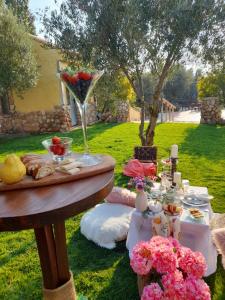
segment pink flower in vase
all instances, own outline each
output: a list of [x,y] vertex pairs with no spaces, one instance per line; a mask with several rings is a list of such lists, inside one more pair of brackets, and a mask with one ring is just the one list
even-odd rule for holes
[[186,278],[185,282],[186,290],[186,299],[191,300],[210,300],[211,298],[209,286],[204,282],[204,280],[194,277],[196,276],[190,275]]
[[140,183],[139,181],[136,185],[136,191],[138,191],[139,192],[144,190],[144,183],[140,181]]
[[141,298],[141,300],[162,300],[163,298],[163,292],[161,288],[158,283],[151,283],[151,284],[144,287],[143,292]]
[[207,268],[204,256],[199,252],[194,252],[190,249],[185,247],[181,247],[180,252],[180,257],[178,258],[179,264],[179,266],[185,273],[190,274],[196,277],[197,278],[201,278],[205,273]]

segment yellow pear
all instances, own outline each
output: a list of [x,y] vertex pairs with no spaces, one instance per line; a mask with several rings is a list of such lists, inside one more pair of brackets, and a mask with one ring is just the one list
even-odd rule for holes
[[11,155],[7,155],[3,165],[1,166],[0,171],[0,178],[3,182],[7,184],[12,184],[21,181],[26,173],[26,168],[24,164],[23,164],[18,156],[14,154],[9,154]]

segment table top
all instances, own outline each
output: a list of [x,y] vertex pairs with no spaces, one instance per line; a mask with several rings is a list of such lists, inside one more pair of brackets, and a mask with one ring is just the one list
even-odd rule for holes
[[3,192],[0,195],[0,231],[14,231],[18,230],[42,227],[44,225],[56,223],[78,214],[90,208],[98,203],[109,194],[113,186],[114,176],[114,170],[113,170],[91,177],[75,181],[50,186],[19,190]]

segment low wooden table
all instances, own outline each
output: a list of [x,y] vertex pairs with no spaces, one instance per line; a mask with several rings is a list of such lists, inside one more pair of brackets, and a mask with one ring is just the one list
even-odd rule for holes
[[0,231],[15,231],[34,228],[34,229],[43,277],[44,289],[53,290],[63,285],[70,280],[70,275],[68,262],[66,242],[65,221],[68,218],[76,215],[92,207],[98,203],[109,194],[113,186],[114,176],[114,165],[111,170],[98,175],[76,181],[61,184],[35,188],[3,192],[0,193]]

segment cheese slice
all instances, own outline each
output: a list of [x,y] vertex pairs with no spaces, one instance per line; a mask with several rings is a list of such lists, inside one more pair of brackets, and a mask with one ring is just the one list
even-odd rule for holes
[[64,170],[65,171],[76,168],[81,167],[81,163],[79,162],[72,162],[74,163],[67,164],[59,167],[60,170]]
[[71,158],[68,158],[59,163],[60,165],[61,166],[73,163],[74,161],[75,163],[75,159]]
[[67,170],[59,169],[57,169],[61,172],[71,175],[73,175],[79,172],[80,170],[80,169],[75,167],[75,168]]

